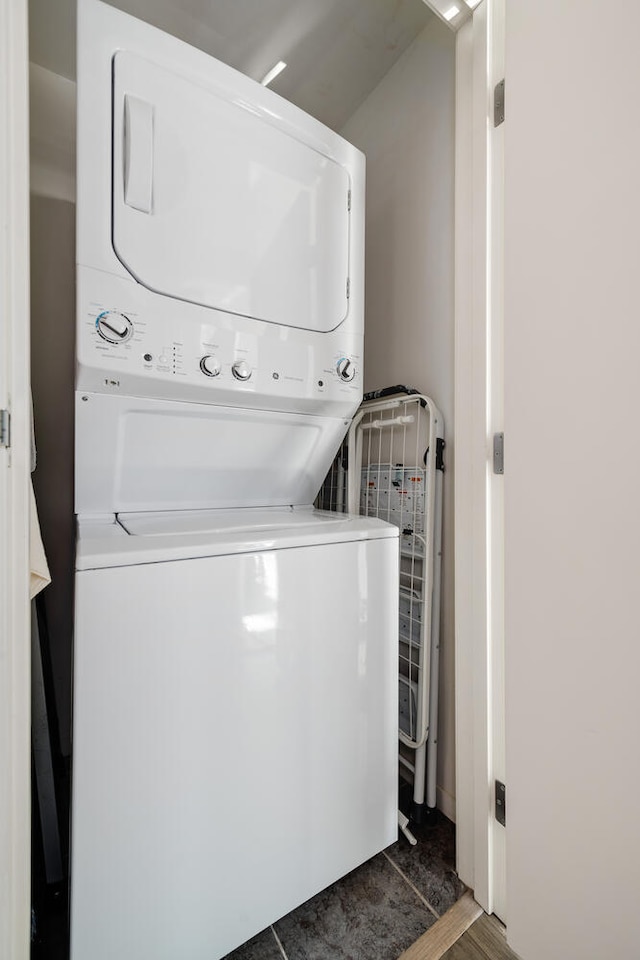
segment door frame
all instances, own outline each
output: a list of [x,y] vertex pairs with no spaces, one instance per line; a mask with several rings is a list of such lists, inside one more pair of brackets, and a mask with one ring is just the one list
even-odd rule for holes
[[506,829],[495,821],[495,780],[505,781],[504,670],[503,477],[493,474],[493,434],[503,430],[503,321],[502,317],[503,265],[503,129],[493,126],[493,91],[496,81],[504,77],[504,0],[483,0],[456,34],[455,305],[455,478],[456,788],[457,868],[460,878],[474,890],[475,898],[488,913],[497,912],[506,923]]
[[[489,472],[491,432],[499,429],[501,415],[495,350],[500,355],[499,325],[491,336],[493,293],[502,289],[496,257],[490,272],[489,228],[497,222],[489,213],[488,197],[499,197],[499,181],[491,194],[489,172],[498,177],[488,124],[490,83],[503,52],[496,41],[504,27],[504,0],[482,0],[456,37],[456,176],[455,439],[456,465],[455,503],[456,659],[456,792],[459,877],[475,890],[476,899],[489,913],[497,908],[505,921],[500,870],[505,848],[493,818],[493,786],[500,740],[504,740],[500,621],[501,595],[498,485]],[[0,540],[0,707],[0,764],[6,772],[0,791],[0,861],[11,867],[0,875],[0,954],[21,960],[29,956],[30,894],[30,682],[28,586],[29,476],[29,341],[27,0],[0,0],[0,108],[3,136],[0,152],[0,221],[3,227],[0,239],[2,290],[0,297],[0,408],[11,409],[11,449],[0,449],[0,518],[5,535]]]
[[29,254],[29,152],[27,0],[0,0],[0,261],[0,408],[10,412],[10,446],[0,449],[0,673],[0,825],[0,956],[28,960],[30,948],[30,835],[31,831],[30,742],[31,710],[30,691],[29,519],[30,503]]

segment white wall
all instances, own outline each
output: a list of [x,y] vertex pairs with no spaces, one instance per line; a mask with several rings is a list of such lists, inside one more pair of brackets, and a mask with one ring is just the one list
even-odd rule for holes
[[638,120],[640,6],[634,3],[610,5],[598,0],[559,4],[554,0],[510,0],[507,5],[505,159],[506,181],[505,266],[505,406],[508,938],[525,960],[594,960],[640,957],[640,759],[640,380],[639,191],[640,127]]
[[75,203],[75,138],[76,116],[76,83],[31,62],[29,75],[30,97],[30,192]]
[[454,118],[455,35],[435,17],[340,132],[367,155],[365,367],[365,391],[400,383],[415,387],[433,398],[443,413],[447,438],[444,508],[443,592],[438,803],[447,815],[455,819],[453,552],[453,374]]

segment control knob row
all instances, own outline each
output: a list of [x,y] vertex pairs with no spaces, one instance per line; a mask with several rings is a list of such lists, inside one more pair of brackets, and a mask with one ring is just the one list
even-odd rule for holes
[[[131,320],[124,314],[114,311],[103,311],[96,319],[96,329],[101,338],[112,344],[124,343],[133,336],[134,329]],[[215,355],[204,355],[200,361],[200,369],[206,376],[215,377],[221,373],[221,363]],[[238,381],[246,381],[251,378],[252,369],[246,360],[237,360],[232,365],[232,374]]]
[[[204,355],[200,361],[200,368],[203,373],[210,377],[215,377],[219,375],[221,371],[221,364],[217,357],[213,355]],[[241,381],[245,381],[249,380],[252,374],[252,369],[246,360],[237,360],[232,365],[232,373],[235,378]]]
[[[131,320],[124,314],[113,311],[103,311],[96,319],[96,329],[101,338],[112,344],[124,343],[133,336],[134,329]],[[355,378],[356,370],[352,360],[347,357],[341,357],[336,364],[336,373],[343,382],[350,382]],[[200,370],[208,377],[217,377],[221,371],[221,363],[215,355],[204,355],[200,361]],[[247,360],[235,360],[231,368],[234,378],[242,382],[248,381],[252,375],[252,370]]]

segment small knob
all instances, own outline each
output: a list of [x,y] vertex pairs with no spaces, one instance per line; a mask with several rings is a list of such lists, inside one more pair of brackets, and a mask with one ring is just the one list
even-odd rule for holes
[[96,318],[96,329],[99,335],[106,341],[113,344],[118,344],[127,341],[133,334],[133,325],[130,319],[125,315],[121,313],[109,311],[104,311]]
[[200,370],[206,375],[210,377],[215,377],[219,375],[221,371],[221,365],[218,359],[213,355],[204,355],[200,361]]
[[251,378],[252,372],[250,365],[245,360],[234,361],[232,368],[232,373],[235,378],[241,381],[246,381]]
[[342,357],[337,363],[336,368],[337,373],[341,380],[345,382],[349,382],[353,380],[356,374],[356,369],[351,359]]

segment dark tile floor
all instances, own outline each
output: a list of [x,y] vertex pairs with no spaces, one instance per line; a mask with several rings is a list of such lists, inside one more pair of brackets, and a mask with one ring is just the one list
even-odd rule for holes
[[465,888],[455,875],[455,827],[443,816],[435,811],[425,824],[411,827],[419,843],[414,848],[402,837],[389,848],[310,900],[241,947],[229,954],[225,960],[395,960],[437,920],[464,892]]
[[[462,894],[465,888],[455,874],[455,826],[436,810],[423,825],[411,825],[419,844],[412,848],[402,834],[396,843],[231,953],[225,960],[394,960],[431,926]],[[37,930],[32,947],[32,960],[67,960],[68,941],[66,889],[59,887],[40,892]]]

